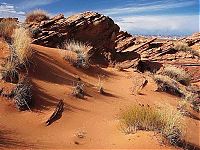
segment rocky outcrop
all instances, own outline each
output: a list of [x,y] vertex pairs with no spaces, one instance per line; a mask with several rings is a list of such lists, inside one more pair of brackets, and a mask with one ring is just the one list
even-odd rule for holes
[[[65,41],[72,40],[78,41],[89,44],[92,48],[89,52],[90,57],[94,62],[99,64],[103,63],[107,65],[110,64],[117,64],[128,61],[129,62],[135,62],[131,60],[139,60],[141,55],[143,61],[144,60],[157,61],[162,62],[171,61],[175,61],[183,59],[194,59],[194,56],[185,52],[178,52],[173,50],[174,42],[169,40],[161,41],[154,38],[147,38],[135,37],[128,33],[120,30],[119,26],[110,18],[101,14],[94,12],[86,12],[74,15],[66,18],[61,14],[54,17],[48,20],[35,23],[29,24],[33,34],[33,43],[45,46],[52,47],[62,47],[62,45]],[[200,41],[198,33],[191,36],[181,40],[191,45]],[[124,63],[123,66],[127,66]]]
[[61,14],[54,17],[49,20],[43,21],[39,23],[33,23],[29,25],[33,34],[33,43],[45,46],[52,47],[60,47],[67,40],[73,40],[82,42],[88,44],[93,47],[91,51],[90,50],[91,58],[96,56],[95,60],[99,62],[115,62],[117,57],[119,57],[119,52],[133,45],[135,38],[131,35],[126,32],[121,31],[118,25],[114,23],[114,21],[110,18],[101,14],[94,12],[86,12],[84,13],[76,14],[66,18]]
[[116,43],[115,49],[119,51],[122,51],[134,45],[135,43],[136,38],[134,37],[130,34],[126,32],[122,31],[120,31],[117,35],[115,41],[115,45]]
[[189,46],[191,46],[197,43],[200,43],[200,32],[196,33],[192,34],[194,35],[188,37],[185,39],[183,40],[187,43],[188,43]]
[[74,15],[67,18],[65,18],[62,14],[55,17],[51,19],[46,21],[42,21],[42,22],[36,25],[34,23],[34,27],[33,31],[36,30],[34,35],[34,39],[33,43],[53,47],[60,46],[65,40],[69,40],[71,39],[81,41],[85,43],[88,43],[95,47],[100,47],[106,49],[114,49],[115,45],[114,46],[115,34],[119,32],[119,27],[110,18],[97,13],[89,12],[85,12],[85,13]]

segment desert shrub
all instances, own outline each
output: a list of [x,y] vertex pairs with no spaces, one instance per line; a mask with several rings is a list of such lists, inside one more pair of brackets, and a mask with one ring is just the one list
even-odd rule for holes
[[50,19],[49,18],[49,16],[47,12],[43,10],[38,9],[36,10],[35,10],[26,14],[26,18],[25,21],[26,23],[35,22],[40,22],[46,20]]
[[77,85],[74,85],[72,94],[74,94],[72,95],[78,98],[83,99],[85,94],[84,89],[84,84],[80,81],[79,80],[76,84]]
[[91,47],[80,42],[72,41],[70,41],[65,43],[63,48],[69,51],[75,52],[76,54],[76,56],[73,56],[75,55],[71,53],[71,56],[68,52],[67,54],[69,55],[65,55],[64,59],[65,59],[72,63],[77,67],[83,68],[87,68],[89,67],[88,56],[88,52]]
[[156,83],[158,87],[157,91],[163,91],[171,93],[175,95],[181,96],[185,96],[185,91],[182,90],[179,86],[177,81],[165,75],[154,75],[154,80]]
[[174,45],[174,49],[178,51],[182,51],[187,52],[191,50],[191,49],[188,45],[188,44],[183,42],[179,42]]
[[18,58],[19,62],[19,64],[23,64],[27,62],[28,62],[29,59],[32,54],[32,51],[30,47],[31,41],[32,41],[29,33],[28,29],[26,29],[22,27],[15,29],[13,36],[13,44],[12,42],[13,51]]
[[12,52],[11,51],[11,55],[6,58],[4,64],[1,65],[1,67],[2,67],[0,72],[1,74],[1,78],[7,82],[16,83],[18,82],[19,78],[19,72],[17,68],[18,64],[18,60],[16,55]]
[[177,144],[175,143],[178,142],[183,139],[184,133],[184,121],[183,117],[179,111],[175,108],[169,105],[162,105],[158,107],[160,108],[155,108],[147,106],[144,106],[134,105],[122,113],[120,117],[121,125],[123,131],[127,133],[133,133],[139,130],[156,131],[160,133],[166,138],[173,144]]
[[184,115],[188,115],[188,110],[189,112],[190,105],[187,100],[184,99],[180,101],[179,102],[177,106],[177,109]]
[[29,106],[31,105],[32,101],[32,87],[28,79],[26,78],[22,79],[19,83],[18,82],[15,89],[14,90],[14,97],[15,103],[18,109],[20,110],[24,110],[29,109],[30,111],[30,107]]
[[196,99],[191,102],[191,105],[192,109],[198,112],[200,112],[200,99],[199,101],[200,97],[199,99]]
[[153,129],[159,126],[159,119],[160,119],[158,114],[157,113],[154,108],[143,106],[135,105],[130,108],[122,113],[120,117],[122,122],[122,128],[126,133],[130,133],[135,132],[138,130],[155,130]]
[[0,22],[0,37],[3,37],[5,40],[10,41],[13,33],[17,26],[17,22],[15,20],[11,20],[7,19],[5,20]]
[[184,69],[178,68],[174,66],[169,65],[169,66],[164,67],[164,68],[162,72],[163,75],[166,75],[175,80],[184,85],[189,85],[191,80],[191,77],[190,76]]
[[190,53],[194,56],[196,56],[200,57],[200,55],[198,51],[196,50],[194,50],[190,47],[189,47],[187,43],[181,42],[179,42],[175,44],[174,49],[177,51],[189,52]]
[[14,62],[10,61],[6,61],[6,62],[2,67],[1,74],[1,78],[7,82],[16,83],[18,82],[19,78],[19,74],[16,68],[16,64],[15,66]]
[[71,51],[67,51],[69,50],[65,51],[64,58],[64,59],[70,63],[71,64],[76,65],[77,61],[77,54],[75,52]]

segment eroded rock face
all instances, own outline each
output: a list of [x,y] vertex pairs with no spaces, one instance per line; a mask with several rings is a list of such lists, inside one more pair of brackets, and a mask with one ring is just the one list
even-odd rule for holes
[[116,43],[116,47],[115,47],[118,51],[122,51],[128,48],[129,47],[134,45],[135,43],[136,38],[134,37],[130,34],[126,32],[122,31],[120,31],[117,35],[115,42]]
[[113,20],[108,17],[102,15],[94,12],[85,12],[85,13],[74,15],[67,18],[63,18],[65,17],[61,14],[47,21],[43,21],[37,24],[34,24],[30,25],[33,29],[33,31],[35,31],[33,43],[47,46],[52,47],[60,46],[65,40],[69,40],[71,39],[84,42],[84,43],[88,43],[97,48],[109,49],[114,49],[115,47],[115,43],[116,35],[119,31],[119,27],[113,22]]
[[118,25],[114,23],[114,21],[110,18],[101,14],[94,12],[85,12],[65,18],[64,15],[61,14],[54,17],[49,20],[40,22],[40,23],[29,24],[33,33],[33,43],[45,46],[52,47],[56,47],[61,46],[67,40],[73,40],[78,41],[89,44],[93,47],[91,53],[92,57],[96,57],[96,61],[105,61],[109,62],[110,61],[114,62],[116,57],[120,55],[116,51],[122,51],[130,46],[134,45],[135,38],[126,32],[121,31]]
[[194,33],[194,34],[190,36],[185,39],[185,42],[188,43],[189,46],[191,46],[197,43],[200,43],[200,32],[196,32],[198,33]]

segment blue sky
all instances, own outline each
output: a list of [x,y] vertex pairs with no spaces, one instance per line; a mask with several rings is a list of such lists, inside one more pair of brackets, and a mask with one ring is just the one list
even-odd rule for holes
[[199,32],[199,23],[200,25],[199,16],[199,0],[0,0],[0,17],[18,17],[23,21],[26,12],[36,9],[43,9],[49,12],[52,16],[60,13],[64,13],[66,17],[72,14],[87,11],[96,11],[105,15],[109,16],[120,26],[122,30],[125,30],[132,34],[155,35],[189,35],[195,32]]

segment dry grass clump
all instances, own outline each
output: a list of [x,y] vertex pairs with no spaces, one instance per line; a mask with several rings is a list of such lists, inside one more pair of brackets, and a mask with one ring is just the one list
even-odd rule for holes
[[28,29],[26,29],[22,27],[15,29],[13,36],[13,42],[12,47],[13,45],[14,52],[17,56],[20,64],[24,64],[24,63],[28,62],[29,59],[32,54],[32,49],[31,51],[30,45],[32,41],[31,37],[29,33]]
[[169,143],[175,144],[183,139],[184,135],[184,119],[181,113],[175,108],[169,105],[162,105],[158,108],[156,108],[145,106],[144,106],[135,105],[130,108],[122,113],[120,117],[121,122],[121,126],[124,132],[129,133],[133,133],[139,130],[156,131],[160,133],[166,138],[171,142]]
[[183,42],[179,42],[174,45],[174,49],[178,51],[182,51],[187,52],[191,50],[191,49],[188,45],[188,44]]
[[18,82],[19,76],[19,72],[18,74],[19,69],[23,66],[26,66],[26,64],[29,60],[30,57],[32,53],[32,51],[30,47],[31,42],[31,38],[27,29],[21,27],[15,29],[13,34],[12,37],[12,42],[7,42],[10,52],[10,56],[6,58],[5,64],[2,65],[1,76],[1,78],[8,82],[10,82],[14,83]]
[[198,51],[196,50],[194,50],[190,47],[189,47],[187,43],[181,42],[179,42],[175,44],[174,49],[177,51],[189,52],[190,53],[194,56],[200,57],[200,55]]
[[154,75],[154,80],[157,84],[158,88],[157,90],[159,91],[163,91],[167,92],[180,96],[185,96],[185,91],[182,90],[179,86],[178,82],[176,80],[172,79],[169,77],[165,75]]
[[35,22],[40,22],[46,20],[50,19],[49,18],[49,15],[46,11],[38,9],[36,10],[35,10],[26,14],[26,17],[25,21],[26,23]]
[[17,27],[17,22],[14,20],[7,19],[5,20],[0,22],[0,37],[2,37],[6,40],[10,41],[13,33],[14,31]]
[[30,106],[32,102],[32,91],[31,89],[32,87],[30,83],[27,78],[24,78],[23,80],[18,83],[17,83],[16,87],[13,92],[14,92],[14,98],[16,105],[19,110],[25,110],[29,109],[30,111]]
[[15,62],[13,62],[9,60],[10,61],[8,61],[2,66],[1,75],[1,79],[5,80],[6,82],[17,83],[19,79],[19,73],[16,68],[16,65],[13,63]]
[[77,54],[75,52],[68,50],[66,51],[64,51],[64,59],[70,63],[71,64],[75,65],[77,61]]
[[[63,48],[69,51],[71,51],[71,53],[68,53],[68,51],[64,57],[64,59],[68,61],[74,65],[74,66],[82,68],[86,68],[85,69],[89,67],[88,56],[88,51],[89,51],[91,47],[80,42],[72,41],[70,41],[65,43]],[[72,53],[76,53],[76,55],[74,54]]]
[[[192,104],[190,105],[194,110],[199,111],[198,97],[199,97],[198,93],[197,93],[193,90],[188,90],[188,87],[185,86],[181,84],[175,80],[171,78],[170,77],[165,75],[160,75],[154,75],[154,80],[156,83],[158,88],[157,91],[164,91],[174,95],[180,96],[183,100],[183,101],[187,101],[188,104]],[[183,108],[182,106],[179,107]]]
[[83,83],[80,81],[79,80],[76,84],[76,86],[75,84],[73,90],[72,95],[74,96],[81,99],[84,99],[85,94],[84,89],[84,83]]
[[184,85],[189,85],[191,80],[191,77],[190,76],[184,69],[178,68],[174,66],[169,65],[165,67],[164,68],[162,72],[163,75],[166,75],[175,80]]

